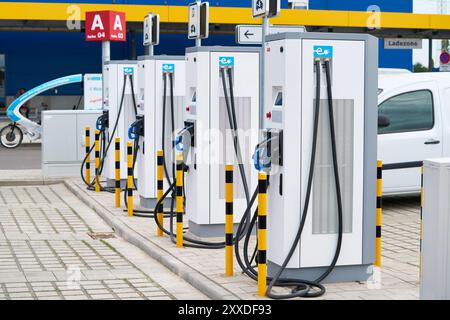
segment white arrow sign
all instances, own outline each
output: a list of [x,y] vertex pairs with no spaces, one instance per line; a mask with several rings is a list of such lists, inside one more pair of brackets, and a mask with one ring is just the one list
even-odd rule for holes
[[[256,25],[237,25],[236,28],[236,42],[240,44],[262,44],[262,26]],[[283,33],[288,32],[306,32],[306,28],[303,26],[271,26],[269,29],[269,34]]]

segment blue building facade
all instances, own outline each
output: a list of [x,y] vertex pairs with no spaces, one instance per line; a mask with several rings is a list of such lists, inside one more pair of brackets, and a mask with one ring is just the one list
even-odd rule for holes
[[[94,73],[101,72],[101,43],[86,43],[82,32],[0,32],[0,56],[3,56],[4,64],[4,70],[3,78],[4,90],[0,89],[0,103],[5,98],[1,96],[3,91],[5,96],[14,96],[21,87],[28,89],[55,78],[78,73]],[[376,5],[383,11],[396,12],[412,12],[412,0],[310,0],[310,9],[366,11],[369,6]],[[384,50],[380,42],[380,67],[412,69],[412,50]],[[163,34],[160,40],[160,45],[155,48],[155,53],[174,54],[183,55],[186,47],[193,45],[193,41],[188,40],[185,35]],[[192,0],[134,0],[128,1],[114,0],[77,0],[77,3],[133,4],[178,5],[187,5]],[[128,43],[112,43],[112,59],[130,59],[132,55],[131,35],[128,35]],[[216,35],[204,41],[204,45],[236,45],[234,35]],[[210,6],[239,7],[251,7],[251,0],[216,0],[210,2]],[[59,88],[58,95],[80,95],[82,90],[78,84]],[[142,45],[142,34],[136,34],[136,52],[138,56],[144,54],[144,49]],[[288,0],[282,0],[282,8],[288,8]],[[61,2],[61,0],[43,0],[39,2]],[[0,67],[0,87],[2,82],[2,72]],[[19,0],[16,2],[31,2]]]
[[[381,12],[396,12],[413,13],[413,0],[310,0],[310,9],[323,10],[337,10],[360,11],[366,11],[370,8],[378,7]],[[398,49],[394,50],[384,49],[382,39],[380,39],[379,50],[379,66],[382,68],[399,68],[412,70],[413,66],[413,54],[412,50],[406,49]]]

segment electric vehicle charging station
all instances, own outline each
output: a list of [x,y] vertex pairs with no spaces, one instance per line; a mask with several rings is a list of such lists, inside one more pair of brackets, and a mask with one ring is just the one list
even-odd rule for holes
[[[225,164],[237,163],[230,127],[230,120],[227,112],[229,97],[236,110],[237,131],[248,188],[253,190],[257,184],[257,174],[252,168],[252,160],[253,146],[257,143],[259,126],[259,69],[260,49],[244,47],[194,47],[186,49],[186,107],[184,111],[185,133],[180,135],[183,141],[178,141],[177,148],[184,151],[187,168],[186,177],[186,213],[189,220],[189,232],[200,237],[211,237],[223,235],[225,219],[222,210],[225,194]],[[235,211],[235,224],[239,223],[247,204],[241,173],[236,168],[235,173]],[[233,89],[229,93],[231,83]]]
[[[156,150],[164,150],[166,164],[170,164],[171,169],[173,161],[173,146],[174,134],[184,127],[183,116],[185,93],[185,58],[181,56],[144,56],[138,58],[139,79],[138,102],[138,115],[144,117],[144,136],[140,143],[138,155],[138,164],[141,175],[138,181],[138,189],[141,201],[141,206],[145,208],[155,208],[157,193],[156,170]],[[164,189],[170,188],[166,179]],[[165,123],[163,136],[163,118]],[[176,127],[172,128],[172,116],[173,122]],[[170,176],[173,171],[170,169]]]
[[[108,124],[107,125],[108,131],[107,140],[112,142],[116,138],[120,138],[121,144],[121,168],[127,168],[126,146],[128,141],[132,141],[128,134],[130,125],[136,121],[137,111],[138,78],[137,69],[137,61],[109,61],[105,63],[104,74],[104,78],[105,86],[104,91],[104,111],[107,111]],[[115,165],[114,148],[110,147],[106,153],[105,164],[107,183],[108,187],[113,187],[115,182]],[[127,174],[126,170],[121,170],[121,177],[123,186],[127,178]]]
[[[258,146],[255,158],[258,169],[267,171],[271,177],[268,193],[268,272],[271,277],[282,276],[291,279],[318,279],[322,282],[365,281],[371,276],[375,259],[377,127],[377,40],[370,35],[310,33],[286,33],[268,36],[265,69],[265,117],[262,142]],[[332,131],[329,108],[334,109],[334,127]],[[325,279],[321,278],[330,268],[337,257],[336,265]],[[333,134],[335,130],[335,149],[336,157],[333,153]],[[311,177],[311,162],[315,168]],[[342,233],[342,246],[338,244]],[[339,168],[336,176],[336,160]],[[343,209],[339,210],[339,198]],[[316,159],[311,159],[313,151]],[[300,227],[304,218],[304,228]]]

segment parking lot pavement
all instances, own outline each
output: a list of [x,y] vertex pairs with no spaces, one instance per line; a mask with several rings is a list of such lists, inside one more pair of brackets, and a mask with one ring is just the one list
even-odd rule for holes
[[[398,300],[415,300],[419,298],[420,254],[420,198],[417,194],[410,196],[387,196],[383,200],[382,268],[380,273],[375,276],[374,283],[355,285],[328,285],[328,291],[338,298],[341,297],[344,299],[366,299],[377,300],[381,299]],[[361,290],[364,285],[367,290]]]
[[32,169],[36,170],[41,169],[42,164],[41,161],[41,144],[35,143],[32,144],[28,143],[22,145],[15,149],[7,149],[1,146],[0,147],[0,170],[17,170]]
[[63,185],[52,186],[0,187],[0,299],[42,299],[46,300],[61,299],[73,300],[90,299],[146,299],[153,300],[176,299],[207,299],[205,296],[140,250],[117,236],[94,212],[81,202]]
[[[360,299],[374,300],[383,299],[392,300],[419,299],[419,259],[420,237],[420,212],[418,196],[404,196],[402,197],[388,197],[384,199],[383,232],[383,265],[381,270],[377,269],[373,278],[367,282],[327,284],[327,294],[319,299]],[[214,291],[215,295],[227,299],[258,299],[256,283],[241,273],[235,261],[235,276],[230,278],[224,277],[224,250],[177,249],[168,237],[160,238],[156,237],[156,229],[153,220],[135,217],[129,219],[123,209],[114,209],[114,195],[106,193],[94,193],[87,191],[85,187],[79,180],[75,179],[66,182],[73,192],[94,206],[97,212],[105,214],[107,219],[128,232],[129,238],[143,246],[147,246],[155,255],[162,255],[162,259],[174,269],[180,268],[180,274],[187,274],[186,279],[193,283],[198,280],[192,280],[192,273],[203,277],[201,285],[210,292]],[[286,292],[286,290],[277,288],[275,292]],[[137,197],[134,203],[139,203]],[[168,226],[169,220],[164,222]],[[187,269],[191,270],[183,273]]]

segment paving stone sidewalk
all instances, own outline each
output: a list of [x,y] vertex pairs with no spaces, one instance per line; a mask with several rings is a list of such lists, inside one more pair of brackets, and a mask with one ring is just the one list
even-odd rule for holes
[[0,170],[0,186],[31,185],[39,185],[52,184],[56,182],[61,182],[64,180],[62,179],[45,178],[43,175],[42,170],[38,169],[31,170]]
[[[163,263],[172,267],[174,271],[180,274],[192,284],[198,288],[206,288],[205,293],[214,298],[231,299],[258,299],[256,283],[241,273],[235,261],[235,277],[229,278],[224,276],[224,250],[206,250],[186,248],[182,249],[176,248],[168,237],[160,238],[156,237],[156,227],[152,219],[134,217],[129,219],[123,209],[114,209],[114,195],[107,193],[93,193],[88,191],[78,178],[65,181],[68,187],[100,212],[109,220],[124,229],[131,239],[143,247],[148,247],[152,253],[157,255]],[[385,299],[392,300],[419,299],[419,234],[420,227],[419,200],[417,196],[387,198],[384,202],[384,234],[383,269],[377,270],[375,279],[368,283],[344,283],[327,285],[327,294],[320,299],[338,300],[345,299],[363,299],[372,300]],[[200,277],[201,281],[192,277],[193,272]],[[191,270],[183,274],[183,268]],[[275,292],[285,292],[282,288]],[[166,218],[165,225],[170,224]],[[134,203],[139,203],[137,197]]]
[[[62,184],[42,186],[0,186],[0,299],[42,299],[46,300],[61,299],[73,300],[92,299],[142,299],[147,300],[188,299],[207,299],[207,297],[142,251],[115,235],[113,230],[91,209],[83,203]],[[108,239],[93,239],[89,234],[100,236],[114,236]],[[22,179],[20,174],[15,179]]]

